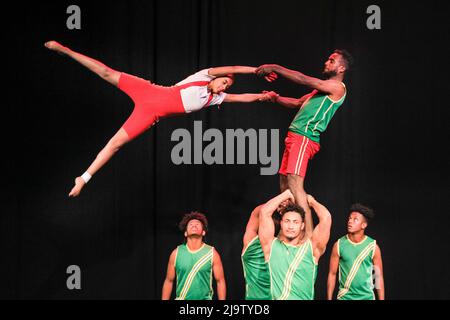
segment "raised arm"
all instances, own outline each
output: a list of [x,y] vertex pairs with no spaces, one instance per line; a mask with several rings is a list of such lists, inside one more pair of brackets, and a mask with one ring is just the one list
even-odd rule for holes
[[175,264],[176,254],[177,250],[175,249],[171,254],[169,259],[166,276],[163,286],[162,293],[162,300],[170,300],[171,295],[173,287],[173,283],[175,279],[176,273],[175,268]]
[[213,272],[215,280],[216,280],[217,290],[218,299],[221,300],[225,300],[226,298],[226,284],[223,267],[220,255],[218,253],[214,248],[213,251]]
[[385,300],[385,293],[384,280],[383,267],[382,260],[381,251],[378,245],[377,244],[375,251],[374,257],[373,258],[373,262],[375,270],[375,288],[377,291],[379,301],[380,300]]
[[333,299],[333,295],[336,283],[336,277],[338,270],[339,264],[338,243],[339,242],[336,242],[333,247],[330,259],[329,268],[328,278],[327,283],[327,297],[328,301]]
[[288,188],[286,191],[272,199],[262,206],[260,213],[259,228],[258,232],[259,237],[266,261],[268,261],[270,254],[271,244],[274,238],[275,228],[274,223],[272,217],[273,214],[284,201],[288,200],[295,201],[293,195]]
[[317,216],[319,220],[319,222],[315,228],[312,235],[312,241],[314,252],[314,256],[316,259],[318,261],[325,251],[327,244],[329,240],[332,221],[331,215],[327,208],[321,204],[310,195],[308,195],[307,198],[309,206],[313,209]]
[[323,80],[316,78],[308,76],[298,71],[291,70],[275,64],[268,64],[259,67],[256,71],[257,75],[264,76],[273,72],[279,74],[288,79],[298,84],[307,86],[309,87],[336,97],[341,97],[345,94],[345,89],[339,81],[333,80]]
[[248,221],[243,239],[243,247],[245,248],[251,240],[252,240],[258,235],[259,223],[259,219],[260,211],[262,207],[262,205],[260,205],[253,210]]

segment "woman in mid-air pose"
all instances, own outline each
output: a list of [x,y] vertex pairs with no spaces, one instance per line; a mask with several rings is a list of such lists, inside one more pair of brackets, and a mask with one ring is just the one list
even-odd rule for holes
[[[100,62],[76,52],[54,41],[49,41],[44,44],[49,49],[70,57],[118,88],[127,94],[134,101],[134,109],[127,121],[100,152],[85,173],[75,179],[75,185],[69,193],[69,197],[75,197],[79,195],[82,189],[96,172],[109,161],[114,154],[124,145],[138,136],[155,124],[160,118],[180,114],[193,112],[212,105],[219,105],[223,102],[247,102],[264,101],[272,99],[270,93],[252,94],[227,94],[223,92],[234,83],[234,74],[256,74],[256,68],[243,66],[234,66],[205,69],[200,71],[171,87],[159,86],[141,78],[114,70]],[[264,77],[270,82],[276,79],[277,75],[272,73]]]

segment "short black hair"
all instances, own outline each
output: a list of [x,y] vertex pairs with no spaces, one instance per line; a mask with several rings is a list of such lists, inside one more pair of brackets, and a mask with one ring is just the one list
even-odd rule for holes
[[375,216],[374,210],[371,208],[366,206],[359,203],[355,203],[353,204],[352,204],[349,210],[349,214],[351,214],[353,212],[357,212],[361,214],[365,217],[366,221],[368,222],[374,218]]
[[346,70],[346,71],[350,71],[353,67],[354,63],[354,59],[350,53],[347,50],[343,49],[337,49],[333,52],[339,54],[342,58],[345,64]]
[[191,220],[197,220],[201,222],[203,227],[203,230],[206,232],[208,229],[208,222],[206,217],[204,214],[197,211],[193,211],[184,215],[182,219],[179,224],[179,227],[180,231],[185,232],[188,224]]
[[305,213],[304,209],[300,206],[294,203],[291,202],[285,206],[280,212],[281,217],[282,217],[288,212],[295,212],[299,213],[303,221],[305,221]]
[[280,225],[281,216],[280,215],[278,212],[279,211],[275,211],[272,216],[272,218],[274,225],[274,236],[277,237],[279,233],[281,228]]

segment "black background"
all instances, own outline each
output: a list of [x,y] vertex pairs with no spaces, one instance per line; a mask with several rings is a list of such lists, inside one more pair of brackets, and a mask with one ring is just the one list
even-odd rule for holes
[[[169,254],[184,239],[176,226],[183,213],[196,209],[207,213],[211,229],[205,241],[215,246],[222,256],[230,299],[243,299],[244,282],[240,257],[245,224],[252,209],[278,193],[278,176],[260,176],[260,165],[173,165],[169,155],[175,143],[170,141],[171,133],[179,127],[193,132],[193,120],[202,120],[204,129],[280,129],[280,158],[284,137],[296,111],[269,104],[229,104],[177,118],[166,119],[128,145],[97,174],[76,200],[67,197],[76,176],[84,172],[97,153],[125,121],[132,109],[131,99],[75,62],[44,49],[44,42],[52,39],[99,60],[115,69],[140,76],[162,85],[172,85],[198,70],[212,66],[275,63],[319,77],[324,62],[334,48],[347,48],[356,58],[356,68],[345,81],[349,90],[348,97],[321,140],[322,149],[310,164],[305,189],[329,208],[334,218],[328,252],[321,258],[316,285],[316,299],[325,299],[329,254],[333,243],[344,234],[348,206],[358,200],[373,207],[378,215],[367,231],[381,246],[385,271],[386,297],[390,299],[450,299],[447,201],[449,197],[447,148],[448,84],[448,8],[444,1],[265,1],[216,0],[212,1],[98,1],[13,3],[4,13],[4,75],[10,81],[2,86],[6,99],[3,122],[5,148],[2,190],[4,198],[0,223],[0,298],[12,299],[159,299]],[[240,75],[230,93],[257,92],[268,88],[287,96],[299,97],[309,91],[282,79],[272,85],[252,76]],[[82,290],[69,291],[66,287],[66,267],[79,264],[82,271]],[[368,30],[366,8],[377,3],[382,9],[382,30]],[[81,6],[82,30],[68,30],[66,9],[71,3]]]

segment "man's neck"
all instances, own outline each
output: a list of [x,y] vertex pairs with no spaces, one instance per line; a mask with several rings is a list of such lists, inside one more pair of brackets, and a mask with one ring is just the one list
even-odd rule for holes
[[359,243],[364,240],[365,236],[365,235],[364,231],[358,231],[360,232],[352,233],[348,233],[348,237],[351,241],[355,243]]
[[338,75],[333,76],[328,79],[328,80],[332,80],[336,81],[343,82],[344,76],[342,74],[338,74]]
[[203,246],[203,237],[192,237],[192,236],[187,238],[187,246],[191,251],[195,251],[199,249]]

